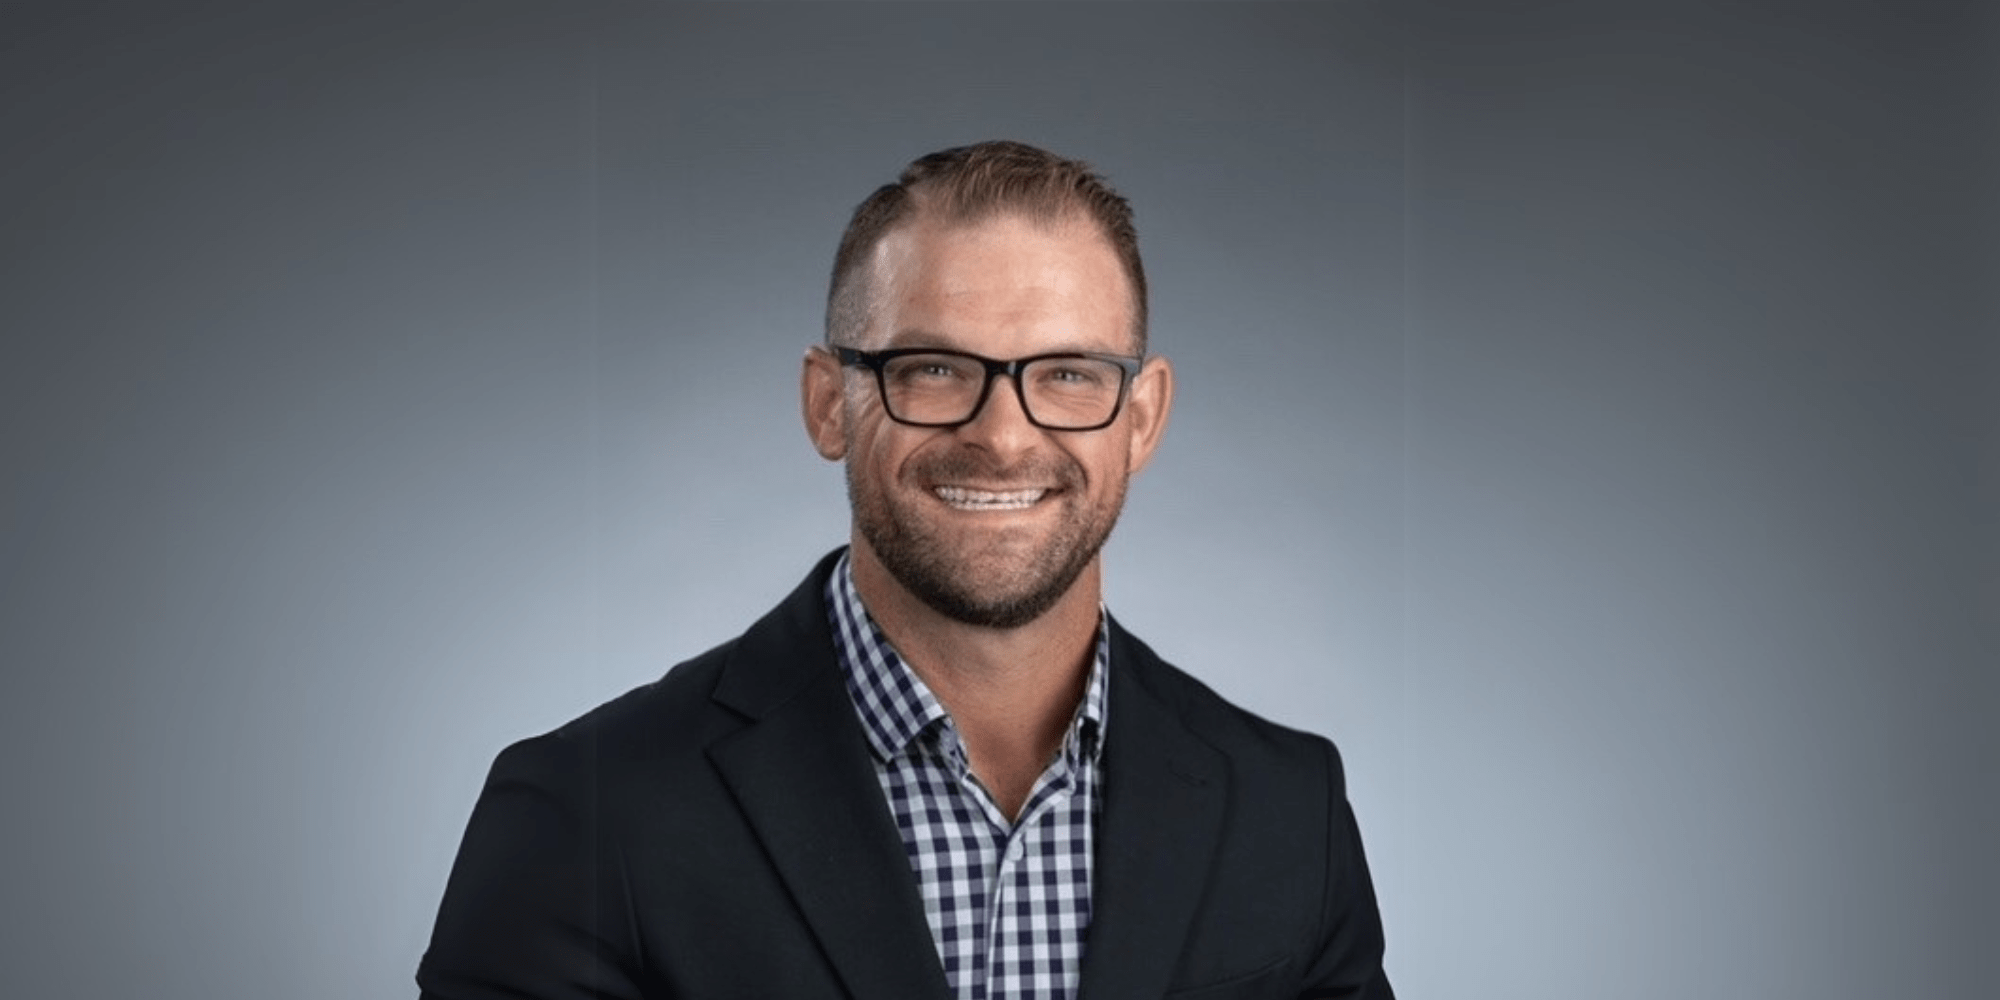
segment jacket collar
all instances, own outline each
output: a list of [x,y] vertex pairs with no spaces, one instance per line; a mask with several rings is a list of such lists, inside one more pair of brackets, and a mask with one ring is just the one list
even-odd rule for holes
[[[733,793],[846,986],[853,996],[949,1000],[946,982],[901,841],[873,770],[869,747],[842,680],[821,594],[841,552],[829,554],[787,599],[751,627],[736,645],[711,696],[749,723],[709,744],[708,755]],[[1090,1000],[1160,995],[1199,905],[1206,872],[1219,841],[1227,793],[1227,759],[1188,730],[1171,704],[1153,689],[1166,666],[1112,620],[1110,681],[1119,719],[1107,729],[1104,753],[1105,797],[1097,835],[1092,923],[1085,950],[1080,996]]]

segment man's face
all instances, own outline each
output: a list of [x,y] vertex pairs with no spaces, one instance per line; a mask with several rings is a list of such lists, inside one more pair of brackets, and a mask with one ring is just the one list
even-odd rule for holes
[[[1119,515],[1128,478],[1150,455],[1164,420],[1171,375],[1157,358],[1135,379],[1119,417],[1109,428],[1085,432],[1044,430],[1027,421],[1010,378],[998,378],[975,420],[958,428],[919,428],[896,423],[885,411],[872,374],[864,370],[829,371],[831,358],[807,359],[807,420],[823,455],[845,458],[857,539],[903,588],[941,614],[969,624],[1012,629],[1041,617],[1087,571],[1095,571],[1097,554]],[[1054,352],[1136,353],[1129,284],[1109,243],[1088,223],[1038,224],[1019,217],[1006,216],[957,227],[922,219],[888,233],[871,257],[872,309],[860,349],[938,347],[1005,360]]]

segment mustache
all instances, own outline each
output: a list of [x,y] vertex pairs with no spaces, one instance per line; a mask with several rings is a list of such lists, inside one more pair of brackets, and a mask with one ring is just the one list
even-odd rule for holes
[[917,477],[932,481],[968,481],[1000,486],[1016,484],[1074,489],[1082,487],[1085,477],[1080,464],[1065,456],[1031,456],[1011,464],[1001,463],[986,452],[968,449],[943,453],[914,462],[909,470]]

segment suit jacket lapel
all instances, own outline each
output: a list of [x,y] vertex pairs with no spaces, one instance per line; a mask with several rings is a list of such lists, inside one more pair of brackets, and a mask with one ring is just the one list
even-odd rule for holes
[[1157,997],[1164,993],[1197,909],[1220,835],[1228,791],[1227,761],[1220,752],[1191,735],[1172,710],[1143,685],[1142,677],[1153,656],[1114,624],[1110,694],[1104,756],[1104,803],[1097,836],[1092,915],[1079,993],[1082,1000]]
[[717,686],[714,698],[750,719],[750,724],[711,743],[707,752],[749,820],[809,924],[853,997],[948,1000],[949,995],[908,860],[871,765],[866,741],[842,683],[827,626],[820,591],[832,562],[831,556],[789,599],[747,632]]

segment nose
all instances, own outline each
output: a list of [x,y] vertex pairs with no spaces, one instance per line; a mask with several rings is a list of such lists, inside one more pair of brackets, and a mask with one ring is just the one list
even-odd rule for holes
[[992,380],[985,400],[971,421],[955,429],[958,435],[969,442],[983,447],[997,455],[1018,454],[1032,449],[1040,439],[1041,430],[1029,420],[1022,405],[1015,376],[997,373]]

